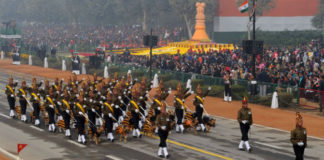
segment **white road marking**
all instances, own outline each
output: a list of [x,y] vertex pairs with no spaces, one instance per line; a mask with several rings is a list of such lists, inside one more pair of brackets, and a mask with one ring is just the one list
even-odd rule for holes
[[256,142],[256,140],[254,143],[258,144],[269,147],[281,150],[284,150],[284,148],[277,146],[264,143],[260,142]]
[[11,119],[11,117],[6,115],[2,113],[0,113],[0,115],[6,118]]
[[10,159],[15,159],[15,160],[19,158],[18,156],[11,153],[2,148],[0,148],[0,152],[1,152],[6,155],[6,156],[12,158]]
[[124,160],[120,158],[112,155],[106,155],[105,157],[115,160]]
[[78,147],[85,148],[86,146],[78,143],[74,141],[70,140],[68,140],[68,142],[74,144],[78,146]]
[[44,131],[44,130],[38,127],[31,125],[30,127],[39,131]]

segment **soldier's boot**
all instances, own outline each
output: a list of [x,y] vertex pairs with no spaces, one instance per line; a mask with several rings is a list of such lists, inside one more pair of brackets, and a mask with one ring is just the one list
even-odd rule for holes
[[229,95],[229,100],[227,101],[231,102],[232,101],[232,97],[230,96]]
[[176,132],[179,133],[179,126],[180,125],[176,124]]
[[52,126],[52,131],[53,133],[56,132],[55,124],[51,124]]
[[162,151],[163,151],[162,147],[159,147],[158,154],[159,157],[163,158],[163,156]]
[[181,133],[185,132],[184,131],[184,127],[181,123],[181,125],[179,125]]
[[143,125],[141,120],[140,119],[138,126],[140,128],[142,128]]
[[245,145],[248,152],[251,152],[252,150],[250,146],[248,141],[245,141]]
[[136,129],[133,129],[132,137],[133,136],[134,138],[138,138],[136,136]]
[[66,129],[65,134],[66,138],[67,137],[71,136],[70,131],[70,129]]
[[165,158],[169,158],[170,156],[168,153],[167,148],[165,147],[163,147],[163,151],[165,156]]
[[224,91],[224,101],[227,101],[227,97]]
[[11,116],[13,118],[15,115],[14,110],[11,109],[10,112],[9,116],[10,114],[10,118]]
[[205,128],[204,124],[200,124],[201,128],[202,131],[206,132],[206,128]]
[[78,142],[81,143],[82,141],[81,135],[79,133],[78,138]]
[[40,124],[40,123],[39,119],[36,119],[34,124],[36,125],[34,126],[39,126]]
[[81,139],[83,144],[87,144],[86,143],[85,135],[81,135]]
[[240,150],[244,151],[243,144],[244,146],[244,142],[245,141],[241,140],[239,145],[238,148]]
[[112,133],[108,133],[109,139],[111,142],[114,142],[114,138]]
[[52,131],[52,126],[53,125],[49,124],[48,129],[49,133],[50,132]]
[[141,138],[142,136],[139,129],[136,129],[136,133],[138,138]]
[[155,128],[155,133],[158,134],[158,127]]
[[113,130],[114,130],[118,127],[118,123],[113,123]]

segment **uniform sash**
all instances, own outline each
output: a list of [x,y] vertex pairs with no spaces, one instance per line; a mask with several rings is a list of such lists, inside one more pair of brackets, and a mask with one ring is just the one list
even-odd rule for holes
[[110,104],[106,102],[104,104],[110,109],[113,114],[114,112],[114,111]]
[[83,108],[80,103],[75,104],[77,105],[80,110],[81,110],[84,115],[85,113],[85,112]]
[[32,93],[32,95],[38,102],[39,104],[40,102],[40,98],[34,93]]
[[176,101],[182,105],[185,109],[187,108],[186,105],[182,102],[183,101],[178,98],[176,98]]
[[139,108],[137,104],[135,104],[137,103],[133,101],[133,100],[130,101],[136,108],[137,109],[139,110]]
[[161,106],[161,102],[157,99],[155,99],[153,100]]
[[26,92],[21,88],[19,90],[22,94],[26,96]]
[[200,96],[196,96],[197,99],[201,101],[201,103],[204,103],[204,101]]
[[61,101],[66,105],[69,110],[71,110],[71,108],[68,102],[64,99]]
[[8,85],[7,86],[7,87],[11,92],[14,96],[15,94],[12,88]]

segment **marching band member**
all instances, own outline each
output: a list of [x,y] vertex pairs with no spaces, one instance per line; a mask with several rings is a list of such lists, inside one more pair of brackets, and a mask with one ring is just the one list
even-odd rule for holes
[[237,119],[240,125],[240,129],[242,134],[242,137],[239,146],[239,150],[244,150],[243,147],[244,143],[248,152],[251,152],[252,150],[249,144],[249,142],[248,133],[251,125],[253,124],[252,113],[250,108],[248,108],[248,103],[246,95],[242,101],[242,107],[238,112],[238,114]]
[[86,116],[87,116],[85,112],[86,104],[86,102],[84,100],[84,94],[81,90],[79,97],[78,95],[78,102],[76,102],[75,109],[74,113],[76,121],[77,121],[76,127],[78,131],[78,142],[81,143],[86,144],[85,133],[85,126]]
[[31,96],[30,100],[32,104],[34,110],[33,113],[34,118],[35,116],[35,120],[34,124],[35,126],[39,126],[40,124],[39,116],[40,112],[41,97],[39,96],[41,96],[37,87],[37,84],[35,83],[33,83],[32,91],[30,96]]
[[137,138],[141,138],[142,135],[141,134],[139,128],[140,114],[140,110],[138,102],[140,90],[140,87],[138,83],[134,85],[132,89],[132,93],[133,99],[130,101],[129,106],[130,104],[129,109],[131,112],[132,117],[131,119],[131,123],[134,125],[133,134],[132,134],[134,138],[139,137]]
[[71,102],[70,96],[68,92],[68,88],[65,88],[63,92],[63,97],[61,97],[59,110],[61,115],[62,115],[64,121],[65,131],[65,136],[67,137],[71,137],[70,126],[70,121],[71,117],[70,113],[73,114],[71,111],[71,106],[72,100]]
[[14,77],[10,76],[8,85],[6,86],[6,90],[5,92],[7,96],[7,98],[9,105],[10,109],[10,113],[9,116],[13,118],[15,114],[14,112],[15,106],[15,100],[16,102],[15,98],[16,96],[15,92],[15,88],[17,85],[17,83],[13,83],[13,78]]
[[184,103],[186,98],[192,94],[188,93],[188,94],[186,93],[190,90],[188,89],[182,91],[180,83],[179,83],[177,87],[177,91],[175,95],[174,104],[175,108],[175,112],[177,120],[176,125],[176,132],[178,132],[180,131],[182,134],[184,130],[183,122],[184,110],[186,110],[187,109],[185,104]]
[[197,126],[197,130],[200,130],[205,131],[206,129],[203,123],[202,118],[204,110],[204,100],[205,98],[208,94],[211,89],[210,87],[208,88],[207,92],[203,94],[201,90],[200,84],[199,86],[198,84],[196,91],[196,96],[195,96],[193,104],[194,104],[196,110],[197,120],[198,118],[198,123],[199,125]]
[[115,117],[114,119],[113,113],[114,115],[114,110],[112,106],[110,105],[112,102],[112,96],[110,92],[108,92],[106,96],[107,101],[105,102],[104,103],[102,107],[103,107],[102,109],[103,113],[104,117],[103,115],[105,122],[105,126],[104,126],[107,131],[108,135],[107,133],[107,139],[112,142],[114,141],[114,138],[112,133],[113,131],[113,124]]
[[48,130],[51,132],[55,132],[56,128],[55,127],[55,121],[54,119],[56,107],[54,91],[53,87],[52,86],[49,90],[49,95],[46,97],[45,102],[45,106],[47,113],[48,111],[49,119],[49,126]]
[[291,131],[291,138],[290,140],[293,145],[294,152],[296,156],[296,160],[303,160],[304,155],[304,151],[307,146],[307,134],[306,130],[303,126],[303,119],[299,112],[297,112],[296,115],[296,127],[295,129]]
[[[168,113],[166,111],[166,106],[165,102],[162,102],[160,108],[161,106],[161,114],[158,115],[156,119],[156,122],[158,130],[158,134],[160,138],[159,148],[158,152],[158,156],[162,158],[168,158],[171,156],[168,154],[166,141],[170,130],[170,121]],[[162,151],[164,153],[164,157],[162,153]]]
[[23,78],[21,85],[21,88],[19,88],[17,95],[19,97],[19,101],[21,109],[21,121],[26,122],[27,120],[26,111],[27,105],[27,101],[26,97],[27,99],[28,88],[26,86],[26,82]]

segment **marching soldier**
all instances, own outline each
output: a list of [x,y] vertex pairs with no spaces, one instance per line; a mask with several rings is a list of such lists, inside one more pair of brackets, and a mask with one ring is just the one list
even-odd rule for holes
[[296,160],[303,160],[304,155],[304,151],[307,146],[307,134],[306,130],[303,126],[303,121],[302,117],[298,111],[296,114],[296,127],[295,129],[291,131],[291,138],[290,140],[293,145],[294,152],[296,156]]
[[21,88],[19,88],[17,96],[19,97],[19,101],[21,109],[21,121],[26,122],[27,120],[26,112],[27,104],[27,98],[26,100],[28,88],[26,86],[26,81],[23,79],[22,81]]
[[84,100],[87,104],[86,111],[88,116],[89,124],[90,127],[92,131],[92,132],[94,136],[96,132],[97,134],[97,128],[95,124],[96,122],[96,117],[98,113],[96,111],[98,106],[99,100],[98,102],[95,98],[95,95],[93,89],[91,88],[89,92],[89,96],[88,100],[84,99]]
[[[121,94],[122,94],[121,91],[121,83],[119,83],[121,82],[117,83],[113,89],[112,103],[111,106],[112,106],[114,111],[113,114],[114,118],[117,120],[122,121],[123,119],[123,114],[120,108],[122,108],[123,104],[123,102]],[[118,121],[114,121],[113,126],[113,130],[115,130],[118,125]]]
[[226,74],[223,78],[224,79],[225,89],[224,97],[224,101],[231,102],[232,100],[232,96],[231,98],[232,93],[231,88],[231,84],[232,82],[230,74]]
[[251,152],[252,150],[249,144],[249,142],[248,133],[251,125],[253,124],[252,113],[250,108],[248,108],[248,104],[247,97],[244,97],[243,101],[242,99],[242,107],[238,112],[238,114],[237,119],[240,125],[240,131],[241,129],[242,137],[239,146],[239,150],[244,150],[243,147],[244,143],[248,152]]
[[10,110],[10,115],[9,113],[10,117],[12,117],[13,118],[15,114],[14,112],[15,104],[15,99],[16,95],[15,92],[15,88],[17,85],[17,83],[13,83],[13,78],[14,77],[10,76],[8,85],[6,86],[6,90],[5,92],[7,96],[7,99],[9,104]]
[[204,100],[205,98],[208,94],[211,89],[210,86],[207,91],[207,92],[203,93],[205,94],[202,93],[200,85],[198,85],[196,91],[196,96],[195,96],[193,104],[194,104],[196,110],[197,120],[198,118],[198,123],[199,125],[197,126],[197,130],[201,129],[202,131],[206,131],[206,129],[203,123],[202,118],[204,110]]
[[[158,130],[158,134],[160,138],[159,148],[158,152],[158,156],[162,158],[168,158],[171,156],[168,154],[166,141],[170,130],[170,121],[168,113],[166,111],[166,106],[165,102],[162,102],[161,105],[161,114],[158,115],[156,119],[156,122]],[[162,152],[164,152],[164,157],[162,153]]]
[[38,84],[34,83],[33,84],[31,95],[30,101],[31,101],[34,111],[33,110],[33,115],[35,118],[34,126],[35,124],[35,126],[39,126],[40,124],[39,116],[40,112],[40,107],[41,101],[40,96],[42,95],[40,95],[38,90],[37,85]]
[[41,95],[45,101],[46,98],[49,94],[50,87],[49,82],[47,79],[44,81],[44,87],[41,91]]
[[176,132],[179,132],[179,129],[182,134],[184,130],[183,121],[184,110],[188,109],[184,103],[186,98],[192,94],[186,92],[190,91],[187,89],[184,91],[181,90],[181,87],[180,82],[177,87],[177,94],[176,92],[174,103],[176,116],[177,118],[176,128]]
[[131,119],[131,123],[134,125],[133,134],[132,134],[134,138],[139,137],[137,138],[141,138],[142,135],[141,134],[139,129],[140,113],[141,115],[140,110],[138,102],[137,104],[138,100],[140,91],[140,86],[138,83],[134,85],[132,89],[133,100],[131,100],[129,105],[130,105],[129,109],[131,112],[132,117]]
[[86,144],[85,133],[85,128],[86,114],[84,108],[86,108],[86,102],[84,100],[84,93],[82,92],[80,92],[80,94],[78,98],[78,102],[76,102],[75,109],[74,113],[76,121],[77,121],[76,127],[78,131],[78,142],[81,143]]
[[106,102],[105,101],[102,109],[104,116],[105,124],[105,128],[108,134],[107,137],[108,140],[112,142],[114,141],[114,138],[112,133],[113,129],[113,122],[116,120],[113,115],[114,115],[114,110],[112,106],[110,105],[112,102],[112,96],[110,92],[108,92],[106,96],[107,101]]
[[71,111],[71,107],[72,101],[70,99],[70,95],[68,93],[68,88],[66,88],[65,90],[64,88],[63,94],[63,98],[62,96],[59,104],[61,104],[59,108],[60,113],[62,116],[64,121],[65,131],[65,136],[67,137],[71,137],[70,126],[70,121],[71,117],[70,112],[73,116],[73,113]]
[[45,102],[45,106],[47,113],[48,111],[49,121],[49,126],[48,130],[51,132],[55,132],[56,128],[55,127],[55,119],[54,119],[56,107],[54,91],[53,87],[52,86],[49,90],[49,95],[46,97]]

